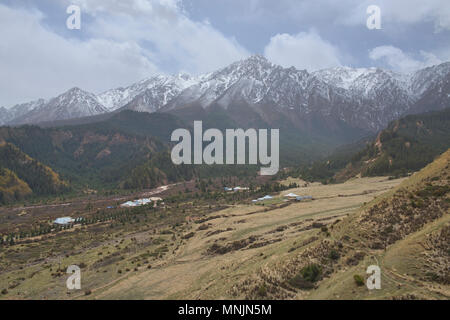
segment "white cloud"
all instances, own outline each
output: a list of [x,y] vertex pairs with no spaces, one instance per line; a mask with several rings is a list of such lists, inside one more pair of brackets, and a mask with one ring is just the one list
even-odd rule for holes
[[42,97],[50,97],[74,86],[78,86],[93,91],[100,91],[114,86],[123,85],[157,71],[156,66],[143,56],[139,47],[135,42],[129,41],[120,43],[101,39],[92,39],[83,42],[62,37],[50,31],[42,25],[43,14],[37,11],[24,11],[0,5],[0,29],[9,31],[0,33],[0,89],[0,102],[6,106]]
[[158,62],[175,63],[179,69],[192,73],[209,72],[250,55],[248,51],[237,43],[234,38],[228,38],[214,28],[208,20],[199,22],[191,20],[182,9],[180,1],[174,0],[129,0],[124,6],[124,1],[88,0],[78,0],[84,10],[97,17],[89,28],[94,37],[104,37],[120,41],[132,39],[140,43],[145,43],[152,47],[152,55]]
[[402,50],[393,46],[380,46],[373,49],[369,52],[369,57],[373,60],[380,60],[387,64],[391,68],[399,72],[407,73],[412,72],[425,67],[438,64],[442,62],[437,56],[430,52],[420,51],[420,59],[415,59],[409,54],[404,53]]
[[337,66],[341,65],[339,52],[337,48],[328,42],[324,40],[314,31],[304,32],[295,35],[285,34],[278,34],[271,38],[269,43],[265,48],[264,53],[267,58],[274,63],[287,67],[293,66],[299,69],[306,69],[310,71]]
[[392,28],[399,25],[420,24],[418,23],[430,22],[434,24],[436,31],[446,30],[450,30],[450,1],[446,0],[393,0],[376,0],[378,1],[369,0],[359,1],[356,6],[352,0],[339,1],[339,5],[348,9],[345,11],[341,11],[337,17],[336,21],[340,23],[350,25],[361,24],[365,25],[367,17],[365,9],[370,5],[379,5],[381,12],[382,24]]
[[401,0],[393,1],[383,0],[382,4],[384,8],[384,13],[389,20],[407,23],[420,23],[424,21],[432,21],[438,31],[442,29],[450,29],[450,1],[446,0],[429,0],[425,1],[421,0]]
[[396,26],[400,25],[419,24],[426,22],[430,22],[435,25],[436,31],[440,31],[444,29],[450,30],[450,1],[446,0],[341,0],[323,0],[319,1],[307,0],[279,0],[275,1],[259,0],[251,0],[251,7],[249,1],[235,0],[229,0],[231,8],[235,9],[232,15],[242,20],[250,20],[254,21],[258,19],[259,21],[278,20],[280,16],[287,20],[301,21],[305,24],[321,22],[323,23],[354,26],[355,25],[366,26],[367,15],[366,10],[369,5],[377,5],[381,8],[382,20],[387,25]]
[[[80,1],[72,0],[82,6],[82,16],[81,31],[77,31],[80,38],[65,37],[67,30],[63,29],[56,32],[46,25],[43,13],[39,11],[13,8],[0,4],[0,29],[8,32],[0,32],[0,105],[8,106],[42,97],[46,98],[54,96],[74,86],[94,92],[98,92],[119,86],[127,85],[156,73],[164,73],[160,70],[171,70],[167,66],[175,66],[171,69],[194,73],[210,71],[247,56],[248,52],[235,41],[227,38],[206,22],[195,22],[189,19],[178,6],[178,1],[164,0],[103,1],[99,0]],[[64,8],[65,3],[57,3]]]

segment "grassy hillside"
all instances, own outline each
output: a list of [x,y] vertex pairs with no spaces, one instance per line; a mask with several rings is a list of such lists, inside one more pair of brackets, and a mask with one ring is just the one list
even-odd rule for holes
[[274,111],[273,107],[264,105],[259,106],[264,112],[264,117],[256,110],[243,101],[236,101],[226,110],[216,104],[205,110],[201,105],[188,105],[183,108],[169,111],[188,125],[192,126],[194,120],[202,120],[204,131],[208,128],[216,128],[222,130],[232,128],[279,129],[280,139],[280,166],[291,166],[310,163],[319,159],[328,154],[338,146],[353,142],[368,134],[368,132],[350,127],[343,122],[331,118],[312,116],[301,118],[293,112],[278,110]]
[[37,126],[5,127],[0,127],[0,139],[15,145],[20,150],[59,173],[61,177],[77,190],[92,189],[107,190],[152,188],[159,185],[177,181],[189,180],[193,177],[204,178],[223,176],[256,176],[258,166],[177,166],[173,165],[170,158],[170,136],[173,130],[180,128],[192,128],[173,115],[156,113],[151,114],[130,111],[126,110],[96,123],[90,123],[53,128],[42,128]]
[[[363,206],[360,210],[341,221],[325,227],[323,236],[312,238],[307,247],[299,251],[292,257],[279,263],[269,265],[259,270],[257,274],[242,282],[236,287],[239,294],[249,298],[261,298],[261,288],[265,288],[265,297],[276,298],[291,296],[316,299],[414,299],[419,298],[432,299],[450,297],[450,274],[448,268],[450,261],[450,253],[448,246],[450,236],[450,149],[435,161],[396,187]],[[365,287],[366,269],[370,265],[379,265],[382,273],[382,289],[370,291]]]
[[[316,299],[410,299],[415,298],[448,299],[450,295],[448,280],[449,204],[449,151],[426,168],[408,178],[366,177],[328,185],[313,183],[294,188],[280,193],[260,190],[259,195],[270,193],[274,199],[255,204],[251,200],[258,196],[252,193],[201,192],[201,188],[192,193],[194,185],[174,185],[161,188],[165,205],[106,209],[106,205],[116,205],[127,198],[113,198],[87,206],[88,201],[68,205],[27,208],[25,216],[13,209],[3,209],[4,215],[0,215],[5,250],[0,250],[0,288],[5,299],[29,298],[64,299]],[[84,223],[63,229],[50,230],[49,222],[62,212],[85,218]],[[82,290],[70,291],[66,288],[66,265],[79,264],[83,275]],[[366,270],[369,265],[380,265],[382,275],[381,290],[368,290],[364,284],[367,278]],[[284,195],[291,192],[312,196],[314,200],[305,202],[287,201]]]
[[7,204],[16,201],[21,200],[32,194],[32,191],[28,185],[22,180],[18,178],[16,174],[9,170],[4,168],[0,168],[0,204]]
[[[5,194],[17,192],[16,196],[12,198],[8,196],[9,200],[23,198],[30,193],[30,189],[36,195],[49,195],[62,193],[68,190],[68,184],[60,179],[59,175],[50,168],[46,166],[24,153],[12,144],[3,142],[0,146],[0,165],[5,169],[9,169],[3,171]],[[8,190],[8,184],[12,189]]]
[[82,187],[87,186],[95,188],[118,188],[120,182],[132,169],[148,160],[152,155],[165,150],[165,146],[156,139],[127,133],[113,127],[106,123],[98,123],[60,128],[41,128],[34,126],[24,126],[16,128],[0,127],[0,138],[7,142],[12,143],[29,156],[50,167],[57,172],[72,185]]
[[384,130],[380,133],[375,141],[364,150],[354,156],[351,162],[351,166],[356,167],[360,167],[362,175],[372,176],[379,175],[398,175],[413,171],[416,171],[433,161],[435,156],[447,150],[450,146],[450,108],[441,111],[409,116],[393,122]]
[[340,149],[324,160],[315,162],[310,166],[294,170],[291,174],[295,176],[300,176],[304,179],[326,182],[341,182],[357,175],[368,176],[404,176],[408,173],[419,170],[433,161],[435,157],[450,148],[450,108],[444,110],[415,115],[410,115],[390,123],[388,127],[380,132],[372,141],[365,139],[359,142]]

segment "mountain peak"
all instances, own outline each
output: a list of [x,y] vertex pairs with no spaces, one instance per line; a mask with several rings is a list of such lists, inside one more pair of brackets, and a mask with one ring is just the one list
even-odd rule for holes
[[252,66],[271,67],[272,67],[275,65],[268,60],[268,59],[261,55],[257,54],[254,55],[251,55],[251,56],[238,62],[237,64],[242,64]]
[[257,54],[255,54],[250,56],[246,59],[244,59],[244,61],[248,61],[263,62],[269,62],[263,55]]
[[[259,53],[233,63],[217,71],[197,76],[181,73],[170,75],[154,75],[126,87],[112,89],[97,95],[74,87],[49,101],[38,101],[17,106],[13,113],[0,109],[0,123],[34,123],[93,115],[123,108],[139,111],[153,112],[161,109],[170,110],[196,104],[206,108],[210,106],[217,105],[227,108],[243,101],[255,107],[272,105],[284,112],[296,112],[299,117],[313,113],[336,117],[353,125],[359,125],[378,130],[387,122],[404,113],[419,99],[423,92],[432,87],[439,91],[441,87],[447,98],[445,82],[450,71],[450,62],[420,70],[411,75],[399,74],[389,70],[377,68],[354,68],[342,66],[317,71],[310,73],[305,70],[299,70],[294,67],[286,68],[271,62]],[[390,114],[379,114],[389,110]]]
[[87,91],[80,89],[82,88],[76,87],[74,87],[72,88],[65,92],[67,93],[65,94],[70,93],[88,93]]

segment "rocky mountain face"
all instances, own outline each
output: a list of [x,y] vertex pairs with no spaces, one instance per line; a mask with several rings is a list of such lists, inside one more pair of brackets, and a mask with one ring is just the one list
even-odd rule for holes
[[39,104],[30,111],[16,117],[9,123],[14,124],[39,123],[47,121],[77,118],[105,113],[108,111],[102,104],[98,102],[97,97],[93,94],[82,90],[78,88],[73,88],[68,91],[46,102]]
[[314,122],[338,123],[369,132],[376,132],[383,128],[391,121],[405,114],[444,109],[449,106],[450,92],[449,84],[450,70],[450,63],[445,63],[405,75],[377,68],[355,68],[341,67],[322,70],[311,73],[293,68],[285,68],[273,64],[263,57],[258,55],[234,63],[218,71],[196,77],[183,74],[172,76],[157,76],[137,82],[128,87],[113,89],[97,95],[74,88],[63,94],[48,101],[40,100],[8,109],[0,108],[0,123],[13,124],[34,123],[84,117],[126,109],[144,112],[175,112],[190,108],[207,110],[218,108],[245,122],[245,116],[250,114],[255,115],[271,125],[277,125],[280,119],[292,122],[294,126],[311,126]]
[[185,89],[190,86],[196,83],[196,79],[186,74],[179,74],[174,76],[165,76],[159,75],[143,80],[128,87],[109,90],[99,95],[97,100],[110,111],[122,108],[144,112],[155,112]]
[[413,114],[425,112],[433,110],[441,110],[450,106],[450,63],[446,63],[444,64],[424,69],[418,72],[413,79],[411,90],[412,92],[416,92],[416,100],[413,105],[408,111],[408,113]]
[[0,125],[7,124],[14,120],[14,119],[19,118],[23,116],[31,111],[35,109],[38,109],[47,102],[43,99],[39,99],[37,100],[26,103],[20,104],[18,104],[9,109],[3,108],[5,107],[0,108]]

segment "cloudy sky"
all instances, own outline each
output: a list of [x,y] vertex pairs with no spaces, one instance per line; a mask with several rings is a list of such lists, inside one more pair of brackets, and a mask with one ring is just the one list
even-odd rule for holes
[[[293,66],[310,71],[342,65],[354,67],[384,67],[400,72],[410,72],[426,66],[450,60],[450,1],[444,0],[210,0],[0,0],[0,106],[10,107],[15,104],[39,98],[49,98],[75,86],[96,93],[115,87],[127,85],[157,73],[168,74],[186,72],[194,75],[211,71],[254,54],[262,54],[273,62],[286,67]],[[66,27],[67,6],[75,4],[81,7],[81,30],[71,30]],[[366,25],[369,5],[377,5],[381,10],[381,30],[369,30]]]

